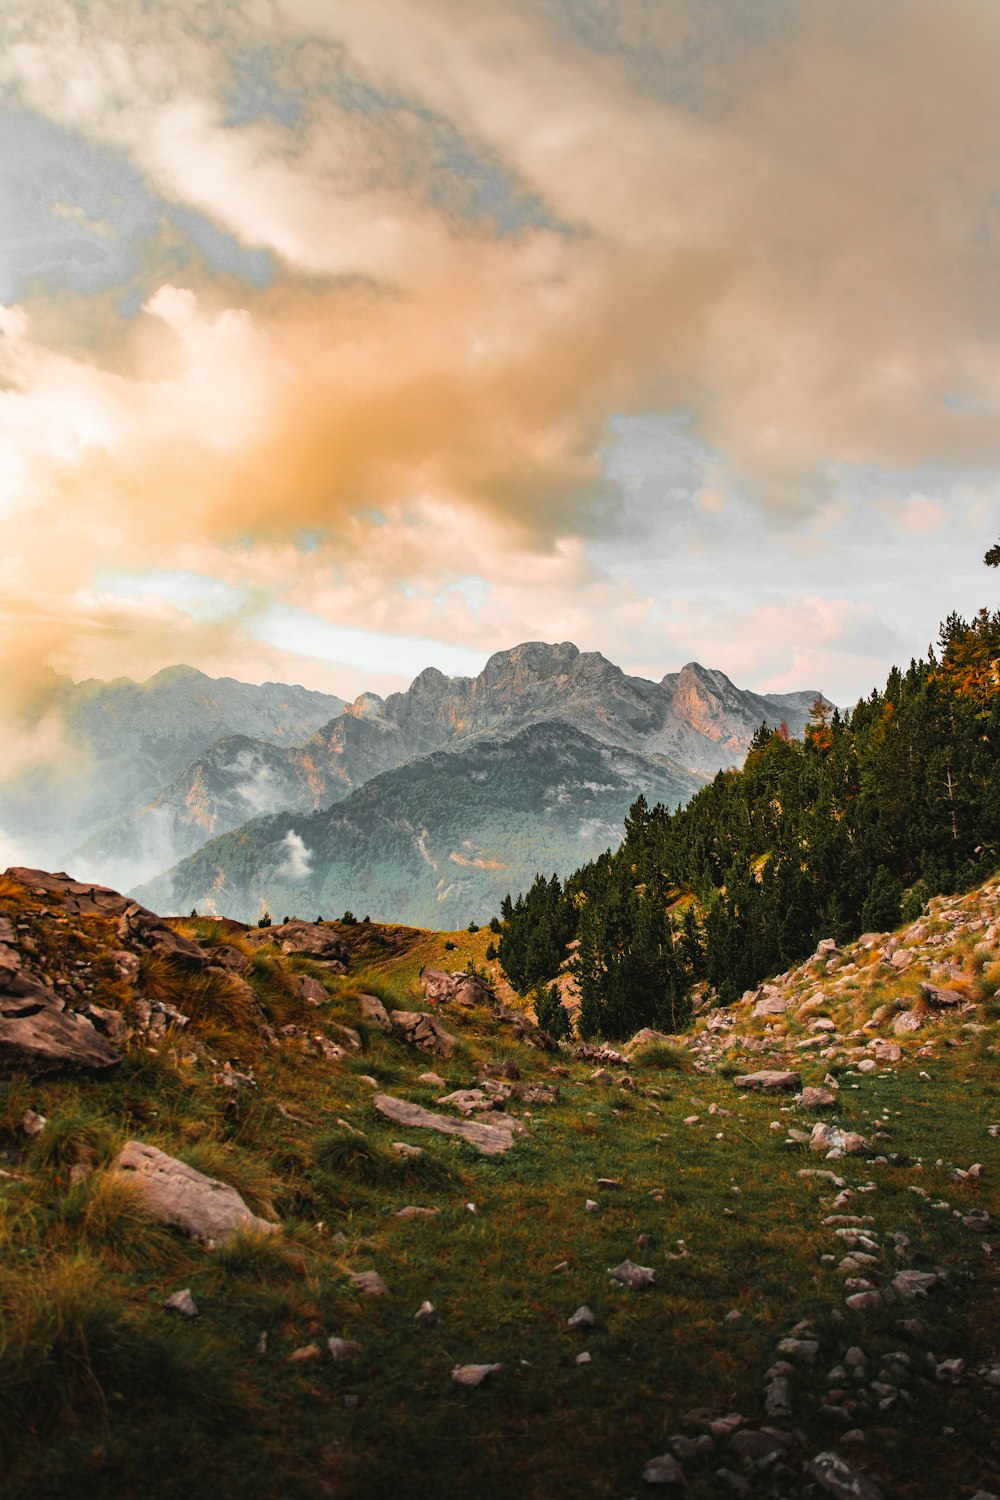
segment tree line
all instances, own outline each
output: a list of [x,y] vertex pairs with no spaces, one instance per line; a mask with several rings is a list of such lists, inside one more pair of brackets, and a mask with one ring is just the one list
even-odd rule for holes
[[765,977],[807,957],[824,936],[846,941],[866,930],[884,930],[918,914],[931,895],[961,889],[987,877],[1000,861],[1000,613],[984,609],[970,622],[953,613],[941,628],[938,646],[905,670],[893,669],[884,687],[843,714],[818,699],[801,741],[761,725],[741,771],[721,772],[683,808],[649,807],[642,796],[631,807],[623,843],[562,881],[539,876],[528,892],[503,902],[498,956],[513,985],[524,993],[553,979],[575,943],[573,962],[580,988],[579,1031],[585,1036],[621,1037],[646,1024],[672,1030],[686,1019],[695,985],[706,980],[725,1004]]

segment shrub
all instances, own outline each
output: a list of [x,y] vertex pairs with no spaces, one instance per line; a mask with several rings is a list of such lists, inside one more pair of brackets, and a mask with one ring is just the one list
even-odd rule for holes
[[269,912],[266,909],[258,921],[257,925],[259,929],[269,928],[272,924],[272,919]]
[[547,988],[539,984],[534,991],[533,1002],[538,1025],[558,1040],[568,1038],[572,1032],[572,1025],[569,1014],[562,1002],[557,986],[552,985]]

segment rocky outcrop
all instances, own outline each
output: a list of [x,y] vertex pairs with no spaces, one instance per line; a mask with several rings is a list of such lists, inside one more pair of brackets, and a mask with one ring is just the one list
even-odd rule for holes
[[457,1043],[456,1038],[447,1031],[436,1018],[427,1013],[400,1011],[393,1011],[390,1017],[393,1031],[400,1039],[414,1046],[445,1058],[450,1057]]
[[342,939],[325,924],[293,919],[279,925],[249,929],[245,938],[254,946],[276,945],[283,955],[299,955],[327,965],[332,972],[345,972],[348,960],[348,950]]
[[236,1189],[203,1174],[152,1146],[130,1140],[119,1154],[111,1170],[131,1183],[146,1208],[159,1221],[209,1245],[223,1244],[239,1231],[248,1230],[265,1235],[280,1231],[280,1224],[253,1215]]
[[495,998],[488,984],[478,977],[462,971],[449,972],[428,968],[421,970],[420,979],[426,1001],[436,1004],[450,1003],[469,1008],[492,1003]]

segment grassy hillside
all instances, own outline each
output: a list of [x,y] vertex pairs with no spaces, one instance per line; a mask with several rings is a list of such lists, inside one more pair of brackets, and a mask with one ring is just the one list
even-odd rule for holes
[[[389,1008],[421,1009],[420,966],[481,956],[488,935],[339,927],[351,949],[347,974],[255,944],[255,936],[208,920],[175,924],[212,956],[245,962],[244,989],[218,966],[185,973],[155,951],[142,954],[134,979],[123,978],[115,919],[72,916],[8,878],[0,902],[26,960],[74,995],[97,994],[126,1020],[120,1067],[102,1076],[38,1076],[8,1063],[0,1111],[0,1338],[0,1480],[5,1498],[253,1496],[518,1500],[651,1494],[643,1466],[674,1447],[695,1500],[738,1492],[722,1469],[762,1496],[821,1494],[806,1466],[832,1450],[893,1496],[943,1500],[997,1487],[1000,1318],[993,1230],[974,1214],[997,1214],[993,1128],[1000,1120],[995,884],[978,893],[979,908],[933,912],[919,940],[963,996],[957,1008],[925,1011],[919,1031],[898,1035],[899,1061],[868,1068],[871,1040],[892,1038],[908,975],[860,954],[824,955],[776,988],[790,1001],[784,1017],[702,1011],[687,1038],[641,1049],[627,1064],[533,1050],[490,1008],[441,1007],[439,1019],[458,1040],[450,1059],[429,1055],[361,1020],[360,994],[379,993]],[[282,1222],[278,1236],[241,1235],[212,1251],[157,1223],[109,1168],[127,1138],[154,1145],[239,1190],[254,1213]],[[526,1128],[504,1155],[488,1158],[461,1140],[386,1122],[372,1102],[382,1092],[453,1115],[438,1099],[449,1090],[519,1072],[522,1083],[557,1085],[557,1103],[506,1103]],[[807,1085],[836,1080],[835,1123],[869,1138],[869,1151],[828,1161],[793,1139],[816,1118],[785,1097],[740,1093],[732,1080],[744,1070],[793,1065]],[[865,1278],[890,1300],[870,1312],[850,1309],[837,1263],[859,1229],[877,1247]],[[891,1289],[902,1267],[938,1277],[925,1299],[906,1300]],[[630,1291],[607,1274],[627,1257],[656,1273],[652,1286]],[[190,1020],[143,1031],[141,1000],[171,1005]],[[502,1366],[477,1390],[454,1384],[452,1368],[472,1362]],[[788,1414],[767,1415],[764,1392],[778,1378],[787,1384]],[[164,1309],[165,1299],[188,1288],[199,1310],[190,1320]],[[366,1297],[353,1276],[376,1270],[388,1292]],[[331,1336],[361,1345],[352,1359],[330,1357]],[[589,1332],[566,1327],[582,1303],[596,1319]],[[303,976],[322,986],[318,1007],[300,996]],[[438,1311],[431,1327],[413,1318],[425,1299]],[[436,1212],[399,1218],[407,1205]]]

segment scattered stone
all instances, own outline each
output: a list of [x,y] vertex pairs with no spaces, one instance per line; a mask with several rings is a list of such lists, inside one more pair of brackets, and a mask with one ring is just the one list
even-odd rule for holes
[[989,1212],[980,1208],[970,1211],[967,1215],[963,1216],[961,1222],[968,1229],[976,1233],[985,1233],[989,1231],[991,1224]]
[[793,1071],[763,1070],[751,1074],[739,1075],[733,1078],[733,1085],[738,1089],[771,1093],[786,1092],[800,1092],[802,1088],[801,1074]]
[[584,1351],[576,1356],[575,1363],[578,1365],[590,1364],[592,1358],[591,1353]]
[[802,1090],[796,1101],[798,1108],[806,1112],[822,1109],[832,1109],[837,1107],[839,1102],[835,1093],[826,1088],[818,1087],[807,1087]]
[[884,1306],[884,1299],[879,1292],[872,1290],[857,1291],[846,1297],[845,1304],[851,1312],[861,1312],[874,1311]]
[[319,1345],[314,1342],[294,1350],[288,1357],[287,1363],[306,1363],[321,1359],[322,1351]]
[[20,1123],[20,1128],[23,1133],[30,1138],[37,1137],[44,1129],[47,1123],[47,1118],[28,1107],[23,1113]]
[[809,1145],[812,1152],[825,1152],[830,1160],[868,1149],[868,1143],[864,1137],[855,1132],[844,1131],[838,1127],[817,1122],[812,1129]]
[[892,1287],[900,1296],[907,1300],[926,1296],[938,1283],[939,1279],[937,1275],[916,1270],[905,1270],[898,1273],[892,1280]]
[[414,1320],[425,1326],[432,1326],[438,1322],[438,1314],[431,1301],[425,1300],[421,1304],[414,1316]]
[[599,1208],[599,1204],[596,1200],[588,1199],[585,1200],[585,1212],[596,1212]]
[[473,1144],[485,1155],[493,1156],[505,1153],[512,1146],[514,1134],[524,1133],[524,1125],[510,1116],[495,1114],[489,1125],[472,1120],[458,1120],[429,1111],[417,1105],[379,1093],[373,1100],[374,1107],[387,1118],[406,1127],[428,1129],[444,1134],[457,1135]]
[[362,1018],[386,1034],[392,1034],[393,1024],[389,1013],[381,1000],[376,996],[368,994],[360,994],[357,999]]
[[614,1267],[609,1269],[609,1274],[624,1285],[632,1289],[639,1289],[651,1285],[655,1278],[655,1271],[651,1268],[638,1265],[627,1258]]
[[503,1367],[499,1362],[491,1364],[479,1364],[457,1365],[452,1368],[451,1377],[454,1383],[464,1387],[471,1388],[478,1387],[492,1375]]
[[142,1201],[156,1219],[210,1245],[223,1243],[242,1229],[269,1235],[280,1231],[280,1225],[254,1215],[234,1188],[203,1174],[154,1147],[131,1140],[120,1152],[111,1169],[133,1183]]
[[644,1467],[642,1476],[645,1483],[660,1486],[684,1487],[686,1483],[685,1473],[672,1454],[665,1453],[649,1460]]
[[817,1340],[786,1337],[780,1340],[776,1347],[779,1354],[793,1358],[800,1359],[810,1364],[815,1363],[819,1349],[819,1344]]
[[412,1205],[407,1205],[393,1213],[395,1218],[403,1220],[408,1220],[416,1218],[428,1218],[436,1216],[440,1211],[436,1208],[424,1207]]
[[878,1040],[873,1045],[873,1056],[878,1063],[885,1064],[891,1064],[898,1063],[902,1058],[902,1050],[897,1043],[886,1040]]
[[330,1337],[327,1341],[327,1346],[330,1354],[335,1362],[347,1362],[355,1359],[362,1354],[362,1347],[358,1342],[337,1337]]
[[883,1492],[878,1484],[868,1476],[849,1465],[843,1458],[832,1452],[822,1452],[805,1464],[805,1471],[816,1480],[826,1492],[840,1500],[883,1500]]
[[737,1431],[729,1438],[728,1445],[733,1454],[740,1459],[760,1463],[786,1454],[791,1446],[791,1439],[784,1433],[771,1428],[764,1431],[744,1428]]
[[366,1297],[380,1297],[388,1294],[388,1288],[382,1277],[376,1271],[364,1271],[351,1274],[352,1284]]
[[163,1304],[165,1308],[187,1318],[192,1318],[198,1316],[199,1310],[192,1296],[190,1289],[184,1289],[171,1295]]
[[922,1018],[912,1010],[904,1010],[895,1017],[892,1028],[895,1035],[901,1035],[912,1034],[922,1028]]
[[594,1327],[596,1323],[595,1314],[585,1305],[581,1305],[567,1320],[567,1327],[571,1329],[585,1329]]
[[426,968],[421,971],[420,978],[426,1000],[432,1004],[453,1003],[468,1008],[490,1005],[495,999],[492,989],[482,980],[463,971],[449,972]]
[[767,1383],[764,1393],[764,1402],[766,1415],[773,1418],[782,1418],[790,1416],[792,1408],[789,1384],[787,1378],[783,1375],[778,1375]]
[[443,1027],[435,1017],[427,1013],[395,1011],[391,1015],[392,1030],[406,1043],[446,1058],[450,1057],[457,1043],[457,1039]]
[[418,1081],[437,1087],[442,1087],[446,1086],[446,1081],[433,1071],[427,1071],[418,1075]]
[[423,1148],[418,1147],[404,1142],[392,1142],[390,1148],[406,1159],[419,1159],[423,1154]]

